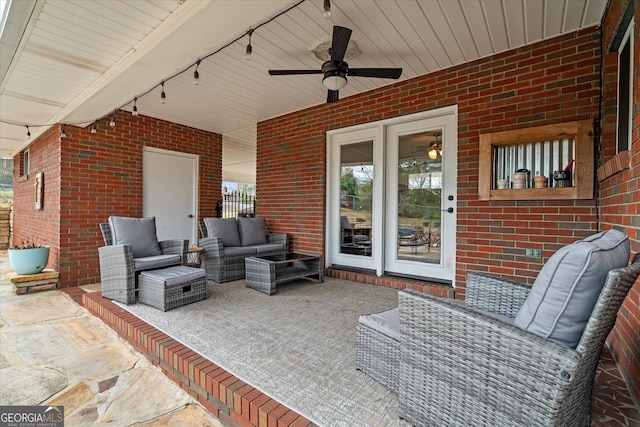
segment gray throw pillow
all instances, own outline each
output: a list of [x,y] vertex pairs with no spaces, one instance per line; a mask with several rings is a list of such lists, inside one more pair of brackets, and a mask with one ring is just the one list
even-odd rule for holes
[[263,218],[254,218],[238,217],[238,225],[242,246],[258,245],[267,243],[265,219]]
[[215,237],[222,238],[224,248],[225,247],[236,247],[241,246],[240,239],[238,232],[238,226],[235,219],[231,218],[205,218],[204,222],[207,229],[207,233],[208,237]]
[[131,245],[134,258],[138,258],[151,256],[162,255],[161,249],[157,240],[155,217],[139,218],[135,218],[111,216],[108,221],[111,229],[114,245]]
[[627,235],[617,230],[609,230],[594,235],[558,250],[545,264],[537,277],[527,298],[515,318],[514,325],[571,348],[576,348],[610,270],[628,265],[630,253],[630,245]]

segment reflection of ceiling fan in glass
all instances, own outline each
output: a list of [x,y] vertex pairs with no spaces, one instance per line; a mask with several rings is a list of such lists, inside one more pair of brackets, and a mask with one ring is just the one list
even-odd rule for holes
[[442,156],[443,150],[442,146],[442,142],[438,140],[438,139],[440,135],[439,133],[435,133],[434,135],[437,139],[435,141],[431,143],[427,152],[428,157],[433,160],[436,160],[437,158]]

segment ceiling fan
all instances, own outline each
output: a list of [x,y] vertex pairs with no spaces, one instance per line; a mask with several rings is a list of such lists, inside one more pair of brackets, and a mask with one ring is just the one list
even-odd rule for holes
[[321,70],[269,70],[270,75],[320,74],[324,75],[322,82],[324,86],[328,88],[327,103],[337,102],[339,98],[339,90],[347,84],[347,76],[352,77],[359,77],[382,78],[398,79],[402,72],[402,68],[350,68],[344,59],[352,32],[349,28],[334,25],[333,30],[332,44],[330,50],[330,59],[322,64]]

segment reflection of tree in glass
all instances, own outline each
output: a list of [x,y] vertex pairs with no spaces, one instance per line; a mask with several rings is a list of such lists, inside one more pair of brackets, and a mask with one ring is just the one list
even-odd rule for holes
[[401,161],[398,168],[398,202],[399,216],[407,218],[418,218],[424,220],[432,220],[440,218],[441,195],[441,172],[440,168],[434,168],[434,162],[427,159],[418,159],[411,161]]
[[361,165],[357,166],[343,166],[341,173],[341,185],[342,199],[344,199],[345,192],[349,202],[348,204],[341,200],[341,205],[350,207],[355,210],[371,211],[373,184],[373,165]]

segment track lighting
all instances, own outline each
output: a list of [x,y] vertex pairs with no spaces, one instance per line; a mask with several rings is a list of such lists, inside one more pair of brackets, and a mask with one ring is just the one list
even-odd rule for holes
[[[160,100],[161,104],[166,104],[166,94],[164,88],[165,82],[185,73],[195,65],[193,73],[193,85],[199,85],[199,65],[203,59],[207,59],[217,54],[228,47],[237,43],[241,43],[245,36],[249,37],[244,56],[245,60],[250,61],[252,57],[253,50],[252,45],[252,36],[256,29],[260,28],[268,23],[303,4],[306,0],[295,0],[295,2],[286,9],[250,29],[244,34],[240,35],[225,45],[203,57],[198,58],[196,62],[161,81],[161,87]],[[346,82],[346,76],[329,76],[325,73],[326,84],[333,87],[337,85],[344,85]],[[131,111],[131,116],[138,116],[137,99],[150,93],[155,91],[158,85],[156,84],[145,92],[139,94],[133,98],[133,105]],[[59,138],[67,137],[64,124],[57,122],[56,123],[40,124],[31,124],[31,126],[40,127],[57,125],[61,126]],[[118,107],[114,111],[109,124],[110,127],[115,127],[117,110],[129,106],[132,100],[128,100],[125,104]],[[330,4],[330,0],[323,0],[324,12],[324,16],[327,18],[331,17]],[[106,115],[94,119],[90,129],[90,133],[97,133],[97,122],[106,118]],[[17,126],[24,125],[26,129],[26,140],[31,139],[31,135],[29,125],[16,123]],[[79,125],[86,126],[88,120],[84,120],[79,122],[67,122],[71,125]]]
[[250,29],[247,33],[249,37],[249,43],[246,48],[246,51],[244,56],[245,60],[250,61],[252,58],[252,47],[251,40],[254,29]]
[[330,0],[324,0],[324,4],[323,7],[324,11],[323,16],[325,19],[330,19],[331,17],[331,5]]
[[139,115],[137,105],[137,97],[135,97],[134,100],[134,102],[132,110],[132,116],[137,116]]
[[200,59],[198,59],[196,63],[196,67],[193,76],[193,81],[194,85],[199,85],[199,76],[198,67],[200,64]]

